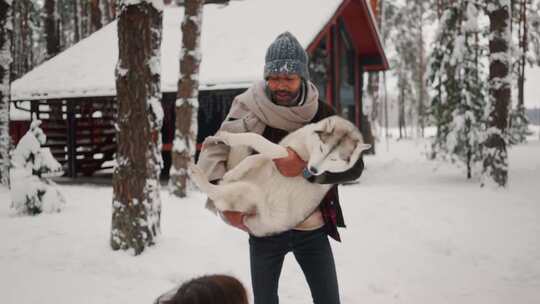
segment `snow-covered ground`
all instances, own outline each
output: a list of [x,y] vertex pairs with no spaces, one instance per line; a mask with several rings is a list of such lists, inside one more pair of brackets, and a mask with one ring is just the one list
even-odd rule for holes
[[[378,144],[378,156],[366,157],[366,169],[358,184],[341,187],[342,203],[348,228],[342,231],[343,244],[332,242],[335,255],[343,303],[472,303],[540,303],[540,145],[537,128],[528,145],[514,147],[510,152],[510,183],[507,189],[480,188],[477,181],[467,181],[462,170],[451,165],[427,161],[422,155],[426,145],[424,141],[403,141]],[[163,192],[162,234],[157,245],[137,257],[110,250],[108,243],[110,224],[112,190],[110,186],[84,185],[60,185],[68,203],[63,213],[41,215],[37,217],[18,217],[10,215],[8,190],[0,188],[0,303],[10,304],[39,303],[69,304],[74,303],[131,303],[150,304],[157,295],[191,277],[209,273],[226,273],[238,276],[250,289],[247,235],[227,226],[203,208],[204,197],[198,193],[182,201]],[[310,303],[309,292],[300,269],[290,254],[285,261],[280,287],[282,303]]]

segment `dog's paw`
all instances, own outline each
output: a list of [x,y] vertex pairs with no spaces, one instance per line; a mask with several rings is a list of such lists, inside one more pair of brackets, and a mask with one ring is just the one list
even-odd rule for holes
[[230,135],[233,135],[229,132],[224,131],[220,131],[216,133],[215,137],[220,141],[230,146],[234,144],[233,137]]
[[230,134],[229,132],[221,131],[220,131],[215,134],[216,135],[210,136],[208,136],[205,140],[206,142],[211,143],[217,144],[218,143],[222,143],[230,146],[232,143],[231,144]]
[[224,142],[218,137],[216,136],[208,136],[207,138],[206,136],[204,143],[207,144],[219,144]]

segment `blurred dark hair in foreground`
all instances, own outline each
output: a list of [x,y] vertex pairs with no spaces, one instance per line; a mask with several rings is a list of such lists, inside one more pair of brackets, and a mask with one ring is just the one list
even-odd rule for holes
[[246,291],[242,283],[237,279],[231,276],[225,275],[208,275],[193,279],[184,283],[179,287],[167,292],[160,296],[156,300],[153,304],[248,304],[247,295]]

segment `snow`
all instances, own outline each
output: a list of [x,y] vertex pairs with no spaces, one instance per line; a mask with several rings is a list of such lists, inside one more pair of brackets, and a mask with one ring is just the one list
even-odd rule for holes
[[[63,173],[61,165],[54,158],[49,148],[40,148],[46,141],[46,136],[39,127],[41,121],[37,120],[32,122],[30,129],[21,139],[13,152],[12,163],[12,167],[10,171],[11,192],[11,206],[13,214],[17,214],[21,215],[26,214],[34,215],[43,212],[48,213],[61,211],[65,204],[65,200],[55,183],[45,178],[45,174],[50,174],[55,175]],[[40,178],[36,172],[42,174]]]
[[154,75],[160,74],[161,70],[161,58],[158,56],[153,56],[147,63],[150,68],[151,74]]
[[191,107],[198,108],[199,105],[198,98],[177,98],[175,104],[176,107],[180,107],[185,103],[187,102],[187,105]]
[[162,126],[164,114],[162,106],[160,102],[157,98],[153,97],[151,97],[149,101],[149,104],[152,112],[155,116],[155,121],[157,126]]
[[[297,37],[302,46],[307,47],[337,10],[342,0],[252,0],[248,1],[232,1],[226,6],[214,4],[204,5],[201,48],[204,57],[200,69],[200,89],[244,88],[262,77],[266,49],[281,32],[290,31]],[[12,83],[12,100],[19,100],[49,98],[62,98],[86,96],[112,96],[116,94],[114,72],[118,57],[117,21],[115,21],[44,63]],[[161,86],[163,92],[175,92],[177,88],[181,36],[180,24],[183,18],[183,7],[165,7],[163,13],[163,38],[161,50]],[[298,13],[306,10],[310,10],[300,18]],[[276,15],[281,19],[288,22],[276,22]]]
[[164,3],[163,0],[121,0],[120,4],[119,2],[119,7],[126,7],[130,5],[136,5],[146,2],[152,5],[156,10],[161,11],[162,11],[164,7]]
[[466,14],[467,15],[466,20],[463,26],[464,31],[471,32],[477,32],[479,31],[478,18],[478,11],[476,7],[473,3],[467,3]]
[[[509,151],[510,181],[508,188],[495,190],[480,188],[477,181],[467,181],[463,172],[455,166],[427,161],[422,154],[429,145],[427,141],[390,141],[388,151],[383,143],[379,144],[378,155],[365,157],[366,168],[359,184],[340,187],[347,229],[341,230],[343,243],[332,242],[343,303],[426,303],[451,304],[506,303],[534,304],[540,302],[540,209],[538,187],[540,176],[540,145],[537,128],[529,144],[514,147]],[[33,218],[10,216],[8,210],[9,192],[0,187],[0,270],[0,288],[3,303],[118,303],[149,304],[157,296],[189,278],[209,273],[224,273],[237,276],[251,291],[247,235],[226,225],[204,208],[204,196],[197,193],[187,199],[180,200],[162,191],[162,233],[156,245],[135,258],[126,253],[112,251],[109,246],[112,192],[112,187],[86,184],[60,185],[68,203],[63,213],[42,215]],[[293,256],[287,255],[283,269],[280,287],[281,303],[310,303],[310,295],[302,273]]]

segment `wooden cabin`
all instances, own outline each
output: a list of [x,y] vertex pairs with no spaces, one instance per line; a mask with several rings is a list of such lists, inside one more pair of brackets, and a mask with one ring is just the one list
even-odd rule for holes
[[[356,0],[251,0],[247,1],[231,1],[227,4],[206,4],[204,11],[201,47],[203,56],[200,69],[199,124],[198,143],[215,132],[228,112],[233,98],[262,78],[266,48],[284,30],[293,33],[309,54],[311,79],[319,88],[321,98],[335,107],[340,114],[360,126],[362,117],[363,76],[365,71],[380,71],[388,69],[388,62],[382,47],[371,5],[376,5],[376,1]],[[116,21],[108,25],[37,67],[12,84],[12,109],[17,112],[11,123],[11,136],[16,143],[27,128],[30,117],[44,121],[42,126],[48,137],[47,143],[56,159],[63,164],[68,175],[74,178],[79,174],[90,175],[106,166],[113,158],[116,150],[115,127],[116,107],[115,68],[118,57]],[[161,75],[162,103],[165,115],[162,137],[165,166],[164,172],[168,172],[174,129],[175,113],[174,109],[179,69],[179,51],[181,43],[180,25],[184,8],[170,5],[164,9],[161,55],[162,71]]]

